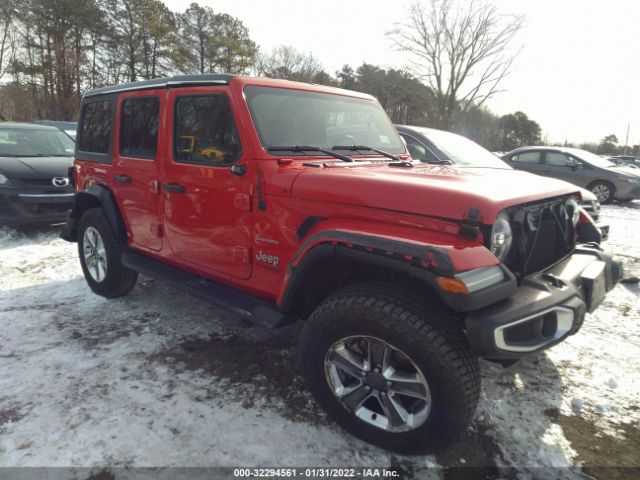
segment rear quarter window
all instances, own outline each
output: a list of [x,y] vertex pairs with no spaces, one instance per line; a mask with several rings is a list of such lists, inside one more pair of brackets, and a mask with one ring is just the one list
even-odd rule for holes
[[523,152],[518,154],[512,155],[509,160],[513,162],[524,163],[539,163],[540,159],[540,152]]
[[112,98],[101,98],[91,99],[85,102],[82,107],[80,124],[78,129],[78,133],[76,157],[85,160],[107,163],[111,162],[114,115],[115,96]]

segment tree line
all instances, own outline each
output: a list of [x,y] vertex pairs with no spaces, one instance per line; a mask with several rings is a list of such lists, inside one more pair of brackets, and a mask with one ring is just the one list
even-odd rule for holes
[[[173,13],[159,0],[4,0],[0,10],[0,80],[5,76],[11,76],[11,94],[29,102],[32,110],[23,115],[39,118],[71,119],[76,115],[82,91],[100,86],[153,78],[179,73],[202,73],[218,71],[233,73],[247,73],[254,64],[258,50],[247,29],[239,19],[193,3],[182,12]],[[10,112],[11,116],[18,116],[19,112]]]
[[412,64],[403,69],[388,69],[367,63],[357,66],[344,65],[338,72],[328,72],[315,56],[285,45],[263,53],[240,19],[194,2],[180,12],[173,12],[160,0],[4,0],[0,7],[0,119],[27,121],[40,119],[75,120],[83,91],[97,87],[178,74],[213,73],[251,74],[334,86],[365,92],[377,97],[394,123],[429,126],[455,131],[466,135],[491,150],[507,151],[519,146],[541,143],[541,127],[521,111],[499,117],[486,107],[485,101],[499,91],[500,82],[510,69],[514,56],[506,53],[522,23],[522,18],[500,15],[492,5],[481,0],[469,0],[462,9],[452,0],[422,0],[411,5],[407,12],[408,23],[395,25],[387,34],[393,47],[409,54]]

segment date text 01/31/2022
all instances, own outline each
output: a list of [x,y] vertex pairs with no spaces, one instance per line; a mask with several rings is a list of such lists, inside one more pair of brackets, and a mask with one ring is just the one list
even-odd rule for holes
[[400,472],[394,469],[382,468],[362,468],[358,469],[352,468],[306,468],[302,469],[290,468],[238,468],[233,471],[234,478],[251,477],[274,478],[274,477],[293,478],[332,478],[336,479],[349,478],[399,478]]

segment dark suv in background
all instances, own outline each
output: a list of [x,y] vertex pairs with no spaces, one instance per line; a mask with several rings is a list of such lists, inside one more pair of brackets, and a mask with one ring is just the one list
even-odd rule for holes
[[74,194],[68,178],[68,170],[73,161],[74,141],[56,127],[24,123],[1,122],[0,127],[0,225],[12,225],[32,223],[54,223],[64,221],[67,211],[71,206]]
[[57,128],[62,131],[70,137],[75,141],[76,135],[77,126],[77,122],[65,121],[41,120],[33,122],[38,124],[52,126]]
[[620,201],[629,201],[640,198],[640,176],[635,169],[618,165],[600,156],[584,150],[574,148],[554,147],[522,147],[508,153],[502,157],[513,168],[544,176],[560,179],[588,189],[593,192],[602,204],[611,203],[614,199]]

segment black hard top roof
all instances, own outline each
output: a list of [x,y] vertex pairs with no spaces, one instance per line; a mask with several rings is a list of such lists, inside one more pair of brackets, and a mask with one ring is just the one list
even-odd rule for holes
[[128,91],[171,87],[169,86],[190,85],[194,85],[228,84],[231,78],[235,76],[230,74],[200,74],[196,75],[179,75],[170,77],[147,80],[128,83],[104,87],[88,91],[83,96],[88,97],[99,95],[117,93]]

